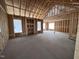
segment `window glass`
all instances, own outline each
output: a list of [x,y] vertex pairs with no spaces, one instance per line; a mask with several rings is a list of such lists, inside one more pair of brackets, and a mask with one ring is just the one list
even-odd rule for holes
[[22,21],[17,19],[15,19],[13,20],[14,24],[14,31],[15,33],[19,33],[22,32]]
[[41,22],[39,20],[37,23],[37,31],[41,31]]
[[49,23],[49,29],[54,29],[55,27],[54,28],[55,24],[56,23]]
[[45,23],[43,23],[43,29],[45,29]]

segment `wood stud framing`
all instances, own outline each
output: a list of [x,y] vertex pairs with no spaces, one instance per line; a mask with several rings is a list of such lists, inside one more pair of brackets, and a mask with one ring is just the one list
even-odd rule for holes
[[64,32],[69,33],[69,21],[71,20],[64,20],[60,21],[56,21],[55,24],[55,31]]
[[70,14],[70,22],[69,26],[70,24],[69,29],[69,33],[71,37],[76,37],[77,32],[78,20],[78,12],[74,12]]
[[[9,7],[12,7],[13,8],[13,11],[12,12],[13,12],[13,14],[8,11],[7,13],[12,14],[12,15],[25,16],[25,17],[33,17],[33,18],[43,19],[44,16],[43,15],[45,15],[45,13],[44,12],[47,10],[48,10],[49,7],[51,6],[48,6],[50,3],[47,0],[43,0],[43,1],[42,0],[6,0],[6,4],[8,7],[7,10],[9,10]],[[22,14],[22,10],[25,12]],[[20,11],[17,11],[15,10],[16,9]],[[17,14],[17,12],[19,13],[19,15]],[[22,7],[25,6],[25,8]],[[24,1],[25,3],[23,4]],[[12,2],[12,4],[10,2]],[[45,2],[46,1],[46,2]],[[8,3],[7,2],[8,2]],[[16,4],[16,5],[15,5]],[[44,13],[44,14],[43,13]],[[22,15],[21,14],[22,14]],[[23,15],[24,14],[24,15]],[[26,14],[27,14],[27,15]],[[29,14],[29,15],[28,15]],[[27,15],[28,15],[28,16]]]
[[[52,4],[54,6],[55,3],[57,5],[57,4],[61,4],[61,3],[65,5],[65,4],[72,5],[70,4],[72,2],[68,0],[6,0],[6,4],[8,7],[7,10],[9,10],[9,7],[12,7],[13,8],[13,11],[12,12],[13,12],[13,15],[18,15],[15,9],[20,10],[18,12],[20,16],[31,17],[33,18],[43,19],[44,17],[46,17],[47,13],[51,8],[50,8]],[[8,11],[7,13],[12,14],[12,13],[11,13]],[[79,1],[73,1],[73,2],[79,2]],[[60,9],[57,7],[57,9]],[[57,13],[58,13],[58,10],[57,10]],[[15,4],[17,4],[15,5]],[[24,13],[22,14],[22,13]],[[55,14],[55,13],[54,14]],[[29,14],[29,15],[28,15]],[[28,15],[28,16],[27,15]]]

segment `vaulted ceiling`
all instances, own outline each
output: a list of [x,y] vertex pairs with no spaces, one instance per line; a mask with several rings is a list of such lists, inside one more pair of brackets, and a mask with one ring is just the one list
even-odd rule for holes
[[20,16],[29,17],[41,19],[43,19],[47,14],[50,9],[57,4],[67,4],[69,6],[73,5],[71,6],[75,5],[79,5],[79,4],[77,4],[79,1],[77,0],[5,0],[7,8],[7,13],[12,15],[16,15]]

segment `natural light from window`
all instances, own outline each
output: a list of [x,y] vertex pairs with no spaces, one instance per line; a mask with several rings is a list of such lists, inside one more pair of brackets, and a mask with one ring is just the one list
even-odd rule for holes
[[43,29],[45,29],[45,23],[43,23]]
[[39,20],[37,23],[37,31],[41,31],[41,22]]
[[19,33],[22,32],[22,21],[17,19],[15,19],[13,20],[14,24],[14,31],[15,33]]
[[49,23],[49,29],[54,29],[55,27],[55,23]]

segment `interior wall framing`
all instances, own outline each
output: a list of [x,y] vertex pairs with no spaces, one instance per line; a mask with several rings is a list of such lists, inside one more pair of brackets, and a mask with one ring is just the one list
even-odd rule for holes
[[55,31],[64,32],[68,33],[69,31],[69,20],[64,20],[60,21],[56,21],[55,24]]
[[69,25],[69,31],[70,39],[76,39],[77,30],[78,22],[78,12],[74,12],[70,14],[69,17],[70,22]]
[[[30,18],[26,17],[18,16],[9,15],[8,13],[8,19],[9,23],[8,21],[9,25],[8,23],[9,33],[9,38],[14,38],[15,37],[28,35],[35,34],[42,32],[43,32],[43,20],[41,19]],[[15,18],[23,20],[22,21],[22,33],[14,33],[14,30],[13,19],[17,19]],[[37,21],[41,21],[41,31],[38,32],[37,29]]]

